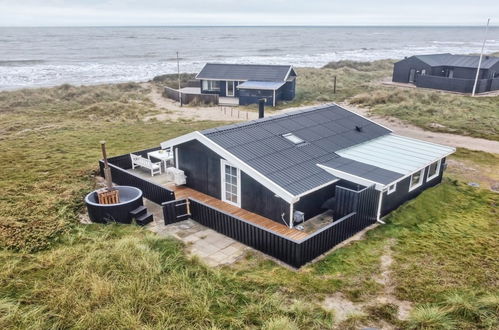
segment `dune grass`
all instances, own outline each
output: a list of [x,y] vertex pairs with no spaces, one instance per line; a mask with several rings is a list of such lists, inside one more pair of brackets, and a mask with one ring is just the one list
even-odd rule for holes
[[[106,139],[111,156],[156,145],[164,140],[190,131],[220,125],[215,122],[142,122],[140,116],[156,111],[144,96],[148,92],[137,85],[114,85],[89,88],[66,86],[56,88],[0,93],[1,129],[0,146],[3,150],[0,210],[0,329],[71,328],[99,329],[106,328],[214,328],[318,329],[331,328],[335,314],[320,307],[324,297],[339,291],[354,302],[369,302],[383,292],[383,286],[372,279],[380,270],[380,259],[389,245],[393,253],[392,278],[397,298],[412,301],[416,307],[408,322],[394,320],[395,311],[392,305],[378,305],[336,327],[378,326],[384,322],[399,327],[423,328],[451,324],[464,328],[492,328],[498,326],[498,261],[497,194],[472,188],[453,180],[448,180],[398,209],[386,219],[387,223],[367,233],[365,239],[355,242],[296,272],[254,253],[232,267],[213,269],[185,256],[181,245],[174,240],[164,239],[137,227],[120,225],[81,225],[78,221],[84,194],[95,187],[94,178],[100,153],[98,141]],[[100,111],[98,118],[84,111],[96,104],[103,109],[114,103],[113,111]],[[473,154],[460,153],[462,158],[474,158]]]
[[395,117],[411,123],[428,130],[445,132],[484,138],[494,140],[499,140],[499,116],[498,112],[499,96],[491,97],[474,97],[427,90],[390,87],[381,87],[376,90],[358,94],[350,99],[349,103],[367,107],[375,114]]

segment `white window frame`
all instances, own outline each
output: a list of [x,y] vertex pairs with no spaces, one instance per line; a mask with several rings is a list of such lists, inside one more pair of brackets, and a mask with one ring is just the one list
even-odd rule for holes
[[[224,159],[221,159],[221,200],[232,205],[239,207],[241,207],[241,173],[240,169]],[[225,166],[227,165],[231,167],[236,168],[237,172],[237,198],[238,202],[236,203],[233,202],[226,199],[225,176]]]
[[389,195],[396,191],[397,185],[397,183],[393,183],[395,184],[388,185],[387,188],[387,195]]
[[[415,189],[416,189],[422,185],[424,180],[424,174],[425,168],[422,169],[413,173],[409,178],[410,178],[409,185],[409,192]],[[412,178],[416,173],[420,173],[420,178],[418,183],[414,185],[412,185]]]
[[[441,159],[433,163],[428,166],[427,179],[427,181],[429,181],[439,176],[440,172],[441,164],[442,160]],[[435,163],[437,163],[437,166],[436,171],[434,175],[430,177],[430,167]]]
[[[215,80],[203,80],[202,85],[202,89],[205,91],[215,92],[219,92],[220,90],[220,82]],[[218,88],[213,88],[213,87],[217,82],[218,84]]]
[[[229,97],[233,97],[235,96],[236,88],[236,81],[226,81],[226,96]],[[229,90],[228,86],[229,88],[229,83],[232,83],[233,85],[232,95],[229,95]]]

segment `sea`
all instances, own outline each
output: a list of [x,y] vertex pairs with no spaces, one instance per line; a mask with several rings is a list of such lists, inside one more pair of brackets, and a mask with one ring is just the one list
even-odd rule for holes
[[[177,72],[177,51],[181,72],[196,72],[207,62],[239,63],[291,64],[297,67],[321,67],[329,62],[341,60],[368,61],[383,59],[399,59],[416,54],[441,53],[445,52],[463,54],[480,52],[484,35],[484,27],[68,27],[18,28],[0,27],[0,90],[7,90],[66,84],[83,85],[136,81],[146,81],[158,75]],[[489,53],[499,52],[499,27],[491,27],[489,31],[485,50]]]

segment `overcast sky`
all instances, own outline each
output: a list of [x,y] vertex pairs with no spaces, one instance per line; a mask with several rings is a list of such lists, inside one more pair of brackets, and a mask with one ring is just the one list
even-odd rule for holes
[[144,25],[483,25],[488,17],[492,17],[492,25],[499,25],[499,0],[472,1],[468,0],[419,0],[415,1],[391,0],[242,0],[115,0],[0,0],[0,26],[89,26]]

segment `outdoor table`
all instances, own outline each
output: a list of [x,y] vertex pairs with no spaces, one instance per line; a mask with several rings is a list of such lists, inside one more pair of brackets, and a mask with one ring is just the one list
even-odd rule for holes
[[168,162],[172,160],[173,160],[173,152],[165,150],[155,150],[157,151],[148,152],[147,155],[149,161],[151,157],[158,159],[163,163],[164,167],[164,171],[166,174],[166,170],[168,166]]

